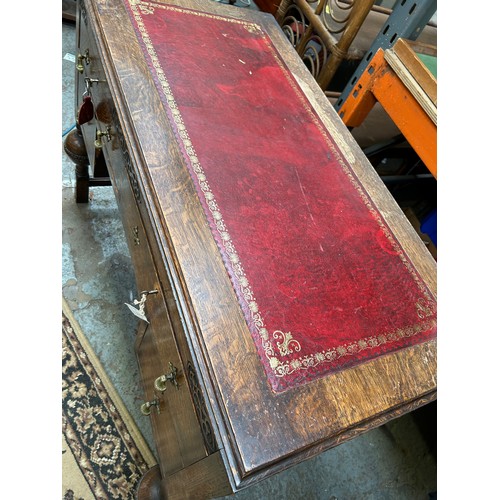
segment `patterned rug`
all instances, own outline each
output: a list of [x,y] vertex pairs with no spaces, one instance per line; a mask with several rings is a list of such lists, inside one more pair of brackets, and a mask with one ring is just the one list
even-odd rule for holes
[[63,383],[62,396],[62,441],[63,446],[62,473],[62,496],[63,500],[120,499],[133,499],[140,480],[144,473],[156,463],[146,443],[105,373],[99,361],[75,320],[68,305],[63,298],[62,317],[62,379]]

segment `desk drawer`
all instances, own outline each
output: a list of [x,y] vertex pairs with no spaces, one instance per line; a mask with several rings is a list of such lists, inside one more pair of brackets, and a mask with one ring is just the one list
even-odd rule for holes
[[[164,498],[216,498],[259,481],[432,400],[436,393],[436,357],[434,315],[435,264],[378,176],[296,54],[272,16],[209,2],[138,2],[134,0],[81,0],[88,9],[88,32],[79,41],[99,50],[81,75],[99,79],[103,64],[106,82],[91,86],[96,112],[94,135],[86,137],[90,150],[99,138],[120,209],[136,275],[138,292],[155,290],[144,303],[147,322],[140,320],[136,348],[157,449],[161,472],[161,485],[155,479],[149,494],[161,487]],[[206,42],[195,51],[185,51],[194,35]],[[299,143],[306,130],[309,148]]]
[[97,133],[107,131],[109,138],[101,136],[102,149],[123,223],[125,234],[134,268],[138,292],[152,290],[152,286],[159,286],[158,281],[146,231],[136,204],[140,198],[140,194],[131,161],[119,123],[106,87],[101,85],[97,94],[96,103]]
[[147,300],[147,313],[151,324],[139,326],[146,332],[137,338],[136,350],[143,383],[146,401],[153,404],[150,408],[150,416],[162,474],[165,477],[208,456],[190,391],[190,377],[189,362],[186,369],[176,348],[161,290],[158,295],[151,295]]
[[[168,475],[204,458],[213,450],[214,446],[206,445],[206,433],[201,429],[207,425],[199,409],[201,394],[195,383],[196,379],[189,354],[185,348],[179,351],[174,333],[174,323],[178,338],[182,333],[182,328],[177,316],[175,322],[171,320],[170,310],[176,315],[176,310],[168,278],[158,276],[154,255],[159,259],[151,224],[147,217],[132,158],[129,153],[123,131],[106,82],[99,83],[93,92],[98,140],[108,168],[123,223],[135,274],[139,300],[142,291],[148,292],[144,306],[144,312],[149,324],[141,320],[140,328],[147,328],[142,338],[138,337],[136,349],[143,380],[146,401],[152,403],[150,416],[163,475]],[[155,386],[155,381],[163,376],[163,390]],[[171,375],[174,370],[177,376]]]

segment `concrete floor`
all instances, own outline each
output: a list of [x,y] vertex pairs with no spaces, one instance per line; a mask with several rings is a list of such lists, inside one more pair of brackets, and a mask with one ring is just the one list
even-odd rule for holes
[[[128,409],[155,454],[151,429],[148,418],[140,415],[139,406],[143,401],[138,369],[133,349],[136,320],[123,304],[137,295],[131,262],[112,187],[98,187],[91,189],[92,200],[87,204],[76,204],[74,200],[74,166],[64,153],[61,142],[62,158],[62,292]],[[421,433],[422,411],[404,416],[326,452],[321,455],[238,493],[233,498],[267,500],[293,499],[344,500],[423,500],[434,498],[437,487],[435,449],[432,439],[429,447],[429,429]],[[62,135],[74,125],[75,113],[74,78],[75,32],[74,24],[62,22]],[[423,412],[431,415],[430,438],[433,430],[433,407],[427,407]]]

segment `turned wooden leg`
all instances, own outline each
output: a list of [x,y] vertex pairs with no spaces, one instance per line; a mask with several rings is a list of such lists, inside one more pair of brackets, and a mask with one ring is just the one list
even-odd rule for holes
[[149,469],[146,473],[141,479],[138,485],[136,495],[136,500],[162,500],[161,485],[161,477],[159,465],[156,465]]
[[76,128],[69,133],[64,142],[64,150],[68,156],[75,164],[76,186],[75,194],[77,203],[88,203],[89,185],[89,160],[80,126],[77,124]]
[[220,452],[219,450],[201,460],[162,479],[159,464],[152,467],[142,478],[137,489],[136,500],[205,500],[218,498],[233,494]]
[[75,164],[76,188],[75,193],[76,203],[87,203],[89,200],[89,188],[92,186],[110,186],[111,183],[105,160],[101,150],[95,152],[94,164],[93,166],[94,174],[92,177],[89,172],[90,166],[90,162],[81,130],[80,126],[77,124],[76,128],[68,134],[64,142],[64,150],[69,157]]

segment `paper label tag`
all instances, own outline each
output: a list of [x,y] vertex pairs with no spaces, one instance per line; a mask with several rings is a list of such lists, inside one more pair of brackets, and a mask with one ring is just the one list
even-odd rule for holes
[[127,303],[125,303],[125,304],[135,316],[149,324],[149,322],[145,315],[139,310],[133,306]]

